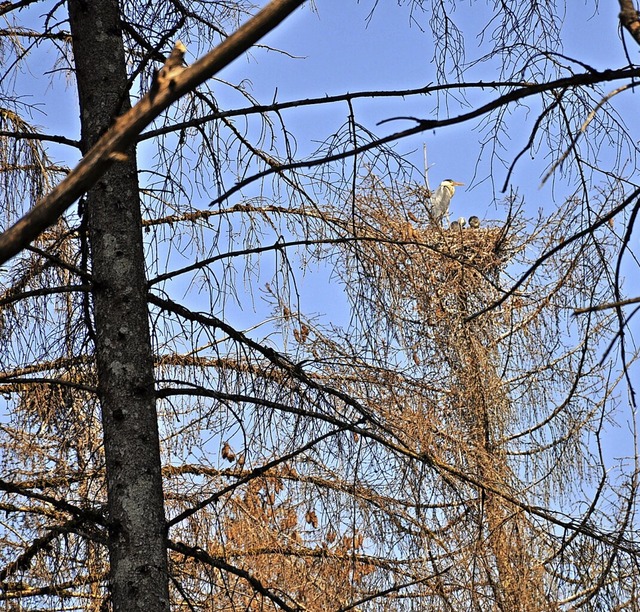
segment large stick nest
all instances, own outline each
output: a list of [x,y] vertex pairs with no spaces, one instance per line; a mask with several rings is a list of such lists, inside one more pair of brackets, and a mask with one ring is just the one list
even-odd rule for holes
[[455,313],[462,318],[467,317],[480,307],[494,301],[499,292],[499,273],[518,248],[514,244],[509,222],[476,228],[442,227],[434,224],[429,217],[425,203],[426,189],[419,187],[408,188],[402,193],[392,193],[379,185],[373,185],[359,197],[355,208],[358,218],[353,227],[354,233],[362,239],[353,250],[360,272],[370,279],[369,290],[376,294],[370,296],[379,306],[386,303],[388,307],[407,311],[408,304],[413,304],[432,324]]

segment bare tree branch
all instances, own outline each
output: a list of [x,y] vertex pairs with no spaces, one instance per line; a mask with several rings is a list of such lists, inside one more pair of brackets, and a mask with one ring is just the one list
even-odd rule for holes
[[364,152],[379,148],[383,145],[431,130],[464,123],[481,117],[497,109],[538,94],[568,87],[585,86],[622,79],[640,77],[640,68],[582,73],[548,82],[536,83],[524,83],[517,88],[489,102],[470,111],[456,116],[443,119],[426,120],[418,117],[403,116],[390,118],[380,122],[379,125],[398,120],[406,120],[417,122],[415,126],[334,154],[307,160],[272,166],[239,182],[209,204],[212,206],[225,200],[248,185],[267,176],[289,170],[314,167],[327,163],[357,156]]
[[575,315],[606,310],[634,304],[640,303],[640,297],[636,297],[618,301],[605,303],[583,308],[578,308],[573,311]]
[[5,1],[0,4],[0,16],[10,12],[14,10],[24,8],[41,0],[20,0],[16,2]]
[[225,570],[247,581],[255,591],[261,594],[271,601],[281,609],[287,612],[295,612],[303,609],[297,604],[293,607],[289,605],[281,598],[274,593],[270,589],[263,585],[261,581],[244,569],[236,567],[232,565],[220,558],[215,558],[202,549],[194,547],[190,547],[181,542],[169,541],[169,547],[173,550],[191,558],[196,559],[213,567]]
[[124,153],[144,128],[165,109],[185,94],[193,90],[230,63],[275,27],[306,0],[272,0],[262,11],[242,26],[217,47],[187,68],[180,66],[186,49],[180,43],[176,44],[169,59],[159,73],[153,88],[129,111],[118,118],[112,126],[91,149],[72,172],[30,211],[0,236],[0,263],[4,263],[16,254],[50,225],[106,171],[116,161],[123,159]]

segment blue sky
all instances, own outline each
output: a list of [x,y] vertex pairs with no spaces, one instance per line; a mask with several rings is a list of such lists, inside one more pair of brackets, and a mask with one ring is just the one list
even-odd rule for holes
[[[254,49],[249,56],[238,59],[220,74],[220,78],[232,80],[249,79],[251,91],[260,102],[269,103],[276,93],[279,101],[365,90],[405,89],[438,82],[433,56],[433,39],[429,24],[430,14],[390,0],[376,1],[316,0],[315,5],[307,3],[261,41],[266,45],[281,49],[300,59],[292,59],[273,51]],[[491,166],[489,154],[480,155],[478,120],[419,135],[398,143],[397,150],[404,154],[407,162],[421,169],[423,165],[423,145],[427,145],[430,183],[435,186],[442,178],[452,177],[467,184],[466,189],[459,190],[453,203],[453,214],[477,215],[494,219],[501,217],[493,202],[504,197],[500,190],[507,174],[503,166]],[[597,69],[615,68],[627,64],[618,32],[618,2],[600,3],[598,14],[584,3],[570,3],[565,18],[562,52],[587,63]],[[379,121],[398,116],[434,118],[437,99],[432,96],[378,100],[357,100],[354,104],[358,121],[381,136],[412,126],[411,121],[399,121],[377,126]],[[311,154],[318,141],[344,122],[347,112],[346,103],[301,111],[288,111],[284,116],[297,139],[300,155]],[[535,160],[526,154],[513,172],[511,186],[524,196],[532,212],[561,200],[573,188],[551,181],[540,190],[540,179],[545,167],[544,151]],[[479,47],[479,31],[490,15],[486,2],[460,3],[451,15],[465,35],[467,61],[477,58],[486,50]],[[505,159],[510,161],[526,142],[538,107],[533,101],[530,112],[512,110],[518,117],[510,123]],[[77,136],[77,109],[64,103],[46,118],[35,115],[34,122],[53,126],[53,132]],[[623,111],[631,132],[640,133],[634,93],[624,93],[612,101]],[[497,77],[495,65],[481,64],[468,72],[469,80],[491,80]],[[44,92],[53,93],[46,78],[29,76],[24,83],[39,97]],[[488,102],[494,95],[490,90],[469,98],[474,104]],[[638,59],[638,49],[629,43],[631,58]],[[74,158],[65,148],[64,159]],[[53,145],[51,151],[63,151]]]
[[[254,50],[255,61],[239,59],[220,76],[245,76],[251,80],[254,94],[263,102],[272,100],[277,87],[279,101],[365,90],[413,88],[437,82],[436,68],[433,63],[433,43],[427,14],[413,13],[424,29],[411,22],[409,8],[390,1],[379,2],[370,18],[373,0],[358,3],[341,0],[317,0],[317,13],[306,5],[263,41],[301,58],[295,61],[264,50]],[[429,176],[432,187],[447,176],[466,183],[469,187],[457,191],[452,207],[452,216],[477,214],[483,218],[498,219],[505,213],[494,203],[505,195],[499,192],[506,177],[506,169],[499,164],[491,165],[488,153],[481,157],[479,122],[471,122],[454,127],[423,134],[398,143],[397,150],[405,153],[407,161],[419,168],[423,166],[423,143],[427,145],[430,165]],[[564,53],[600,70],[622,67],[627,64],[624,48],[619,35],[617,2],[601,2],[596,13],[592,3],[567,3],[562,36]],[[526,199],[526,212],[533,218],[540,208],[548,213],[561,205],[565,197],[574,193],[575,183],[565,182],[556,176],[540,188],[540,182],[548,161],[546,152],[541,147],[535,156],[525,154],[512,175],[511,187]],[[434,117],[435,98],[420,97],[406,100],[399,98],[381,101],[359,100],[355,105],[358,120],[379,135],[409,127],[410,123],[401,122],[376,127],[377,122],[395,116]],[[311,112],[291,112],[286,118],[296,134],[301,153],[312,152],[314,139],[320,139],[345,120],[347,107],[343,104]],[[479,27],[487,21],[488,10],[485,2],[460,3],[453,15],[466,36],[467,60],[473,60],[484,52],[477,47]],[[538,109],[537,102],[531,101],[531,111],[514,109],[503,156],[509,163],[527,141]],[[640,137],[640,115],[637,111],[637,93],[626,92],[612,100],[636,140]],[[622,411],[619,422],[622,427],[608,440],[610,458],[629,451],[626,421],[630,415]],[[469,79],[490,81],[496,78],[496,65],[481,64],[469,71]],[[627,268],[624,290],[627,295],[640,295],[637,267]],[[608,160],[606,147],[598,160],[605,166],[614,163],[615,151]],[[475,97],[476,101],[488,102],[495,95],[488,90]],[[638,61],[638,49],[633,42],[626,42],[632,59]],[[626,392],[621,388],[622,405],[627,404]],[[613,90],[619,84],[610,84],[604,91]],[[627,339],[634,346],[631,334]]]
[[[282,49],[301,59],[292,59],[263,49],[253,50],[250,59],[240,58],[219,76],[231,79],[250,79],[252,93],[262,102],[270,102],[276,94],[279,101],[365,90],[411,88],[439,82],[433,60],[433,38],[429,26],[429,13],[416,10],[411,20],[410,6],[398,6],[396,2],[317,0],[315,12],[309,3],[300,9],[262,42]],[[504,165],[492,162],[488,151],[481,152],[479,120],[423,134],[398,142],[396,148],[411,165],[423,168],[423,144],[427,146],[431,186],[450,176],[468,185],[458,191],[452,205],[453,216],[474,214],[497,220],[505,213],[494,204],[506,196],[501,190],[507,174]],[[627,63],[619,34],[616,2],[600,3],[598,13],[590,3],[569,3],[564,20],[561,52],[597,69],[618,68]],[[548,162],[547,152],[542,146],[534,155],[526,153],[516,166],[509,186],[524,197],[531,217],[541,208],[548,213],[575,191],[575,182],[563,183],[557,172],[541,189],[540,184]],[[434,118],[437,101],[435,96],[406,99],[356,100],[354,106],[358,121],[380,135],[410,127],[412,122],[402,120],[379,126],[378,121],[399,116]],[[347,114],[347,104],[339,104],[312,110],[286,111],[285,119],[296,136],[300,156],[312,153],[317,142],[344,122]],[[465,34],[467,62],[482,56],[487,47],[480,48],[478,33],[491,15],[486,2],[460,3],[452,15]],[[539,109],[538,101],[532,99],[526,108],[509,107],[508,128],[501,155],[508,165],[526,143]],[[623,116],[632,134],[640,134],[635,92],[626,92],[613,98],[612,103]],[[467,79],[489,81],[497,78],[495,62],[478,65],[468,71]],[[475,105],[488,102],[496,95],[491,90],[467,97]],[[604,148],[598,161],[607,167],[616,155]],[[628,42],[631,57],[638,60],[638,49]],[[437,117],[447,116],[442,106]],[[452,105],[451,115],[459,111]],[[618,86],[615,82],[605,92]]]
[[[252,94],[263,104],[272,101],[276,92],[280,101],[342,93],[346,91],[402,89],[423,86],[438,80],[428,13],[414,12],[412,20],[409,6],[400,6],[391,0],[374,1],[317,0],[313,11],[309,2],[261,42],[282,49],[300,59],[295,59],[261,48],[252,50],[248,58],[240,58],[220,74],[220,78],[232,80],[250,79]],[[494,203],[504,196],[499,191],[506,176],[506,169],[499,164],[492,165],[488,154],[482,155],[477,121],[417,136],[398,143],[395,149],[405,155],[407,162],[420,169],[423,165],[423,144],[427,144],[430,168],[429,176],[432,187],[444,178],[451,177],[467,184],[467,188],[458,190],[452,206],[452,216],[477,214],[481,217],[498,220],[505,212]],[[627,64],[618,32],[618,2],[600,2],[598,13],[584,3],[567,3],[563,34],[563,52],[599,69],[614,68]],[[541,190],[540,180],[547,161],[545,151],[541,148],[533,159],[528,153],[520,161],[512,177],[512,186],[526,201],[528,214],[534,217],[538,210],[552,211],[575,187],[558,180],[549,181]],[[434,117],[436,98],[432,96],[409,99],[361,100],[354,103],[358,121],[380,135],[410,127],[411,122],[399,121],[377,127],[377,122],[396,116]],[[344,122],[347,114],[346,103],[309,110],[287,112],[285,118],[291,130],[296,134],[300,156],[308,155],[316,148],[316,144]],[[460,2],[452,15],[466,37],[467,62],[477,58],[486,50],[478,47],[479,28],[487,21],[489,10],[486,2]],[[502,156],[509,162],[526,142],[538,108],[537,103],[532,101],[530,114],[523,108],[514,110]],[[35,123],[51,126],[50,131],[78,138],[77,108],[67,101],[45,116],[34,116]],[[640,130],[635,92],[626,92],[612,101],[624,116],[630,131],[637,141]],[[496,78],[496,64],[480,64],[468,73],[469,79],[490,81]],[[25,82],[34,93],[52,95],[47,78],[25,75]],[[635,269],[628,269],[627,295],[639,295]],[[75,153],[51,146],[56,156],[72,163]],[[495,94],[487,90],[470,98],[474,104],[489,101]],[[315,310],[322,311],[322,299],[334,299],[323,290],[316,295]],[[639,48],[628,42],[631,57],[637,61]],[[605,165],[609,162],[604,151],[602,161]]]

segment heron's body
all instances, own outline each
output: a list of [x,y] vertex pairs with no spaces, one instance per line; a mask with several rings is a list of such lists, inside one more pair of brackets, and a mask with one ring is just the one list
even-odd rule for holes
[[455,192],[455,187],[464,185],[451,179],[444,179],[440,184],[434,193],[430,196],[430,206],[429,213],[434,224],[441,225],[444,218],[448,216],[450,202]]

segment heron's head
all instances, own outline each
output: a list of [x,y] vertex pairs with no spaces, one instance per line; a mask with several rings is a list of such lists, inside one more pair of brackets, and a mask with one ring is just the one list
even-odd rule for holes
[[455,191],[455,187],[465,185],[452,179],[446,179],[441,182],[440,187],[444,189],[449,193],[449,197],[453,197]]

